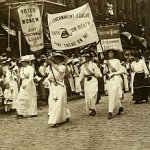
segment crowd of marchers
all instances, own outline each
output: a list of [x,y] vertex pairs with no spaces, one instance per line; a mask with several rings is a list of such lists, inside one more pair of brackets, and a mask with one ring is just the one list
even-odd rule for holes
[[[109,49],[104,52],[104,58],[99,61],[98,56],[91,51],[89,46],[89,52],[83,52],[80,56],[76,57],[73,54],[70,58],[61,51],[56,51],[48,57],[41,55],[38,59],[31,55],[22,56],[20,59],[13,59],[1,56],[0,61],[0,103],[5,114],[11,114],[11,110],[15,110],[16,118],[19,119],[26,117],[35,117],[38,115],[37,100],[46,100],[48,103],[48,124],[52,127],[57,127],[63,122],[69,122],[71,116],[71,112],[67,103],[67,98],[69,94],[84,96],[86,110],[89,116],[93,117],[97,114],[96,107],[102,107],[98,105],[102,93],[108,96],[108,119],[112,119],[114,116],[115,110],[117,110],[117,115],[121,115],[124,111],[123,102],[125,101],[123,93],[131,91],[133,97],[132,101],[136,104],[140,104],[145,101],[148,102],[150,85],[149,82],[149,61],[146,60],[138,50],[132,54],[126,53],[126,59],[120,61],[120,51],[115,49]],[[70,90],[65,86],[69,84]]]

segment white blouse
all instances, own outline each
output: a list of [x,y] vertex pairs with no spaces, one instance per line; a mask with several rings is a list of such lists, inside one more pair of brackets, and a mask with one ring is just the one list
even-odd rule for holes
[[[101,71],[100,70],[96,64],[94,62],[90,61],[88,64],[88,69],[94,74],[95,74],[96,77],[102,77]],[[79,80],[81,81],[85,75],[89,75],[88,71],[86,70],[84,64],[81,66],[81,71],[79,76]]]
[[145,72],[144,73],[148,75],[149,73],[148,69],[147,68],[146,64],[144,60],[140,59],[138,62],[134,61],[132,62],[131,67],[134,72],[136,73],[140,72],[139,73]]
[[54,77],[55,75],[55,79],[60,82],[62,82],[64,79],[66,68],[66,66],[65,66],[61,64],[57,66],[59,68],[59,72],[53,67],[52,66],[53,73],[51,70],[48,76],[48,78],[52,81],[54,81]]

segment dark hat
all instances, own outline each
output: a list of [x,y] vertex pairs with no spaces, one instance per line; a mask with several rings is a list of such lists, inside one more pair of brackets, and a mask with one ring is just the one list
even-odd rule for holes
[[55,57],[60,57],[64,58],[64,62],[67,62],[68,58],[66,55],[64,55],[63,51],[56,51],[54,54],[49,57],[49,59],[55,59]]
[[132,54],[132,55],[137,58],[141,59],[142,57],[142,56],[141,52],[137,51]]
[[83,53],[82,56],[85,57],[94,57],[96,55],[92,52],[86,52],[88,53]]
[[116,49],[112,48],[110,49],[108,49],[104,50],[104,55],[107,59],[108,57],[108,55],[110,51],[113,51],[115,55],[114,57],[118,59],[123,59],[124,56],[122,55],[124,55],[122,50],[121,52],[120,49]]

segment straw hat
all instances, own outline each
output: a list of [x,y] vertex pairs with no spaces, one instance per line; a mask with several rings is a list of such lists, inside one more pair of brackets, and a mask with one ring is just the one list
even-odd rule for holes
[[73,62],[73,59],[69,58],[66,63],[67,64],[69,64]]
[[122,55],[124,55],[122,50],[121,52],[120,49],[110,48],[112,49],[107,49],[102,52],[104,52],[104,56],[107,58],[110,51],[112,51],[117,55],[115,56],[117,59],[121,59],[125,56]]
[[79,63],[79,59],[75,58],[73,61],[73,64],[78,63]]
[[54,54],[49,57],[49,59],[50,59],[54,60],[56,57],[60,57],[64,58],[64,62],[67,62],[68,58],[65,54],[64,56],[64,52],[63,54],[62,51],[56,51]]
[[21,57],[20,62],[29,62],[30,60],[30,56],[28,55],[23,56]]
[[30,59],[30,61],[35,60],[35,58],[33,54],[32,55],[28,55]]

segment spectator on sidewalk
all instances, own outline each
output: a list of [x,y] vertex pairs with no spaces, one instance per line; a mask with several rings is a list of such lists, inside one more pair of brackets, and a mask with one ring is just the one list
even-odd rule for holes
[[5,85],[4,96],[4,103],[5,107],[5,111],[8,115],[10,113],[11,107],[13,103],[12,96],[12,90],[9,84],[10,83],[6,83]]

